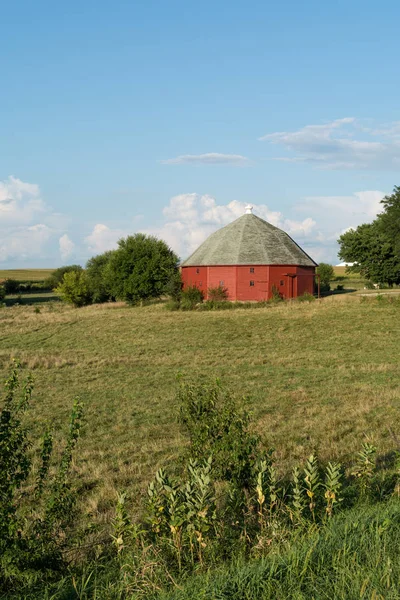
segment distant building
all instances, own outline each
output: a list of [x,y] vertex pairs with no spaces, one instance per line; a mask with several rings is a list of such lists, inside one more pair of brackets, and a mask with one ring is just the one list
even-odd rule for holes
[[253,214],[251,206],[246,206],[246,214],[209,236],[191,256],[182,263],[181,268],[184,287],[195,286],[202,290],[207,299],[207,289],[219,286],[227,288],[230,300],[247,301],[262,301],[272,297],[274,288],[285,298],[293,298],[307,293],[313,294],[316,264],[287,233]]

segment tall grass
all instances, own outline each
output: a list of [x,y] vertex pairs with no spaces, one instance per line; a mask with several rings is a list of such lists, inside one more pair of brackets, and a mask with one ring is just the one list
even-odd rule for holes
[[322,530],[303,536],[293,542],[290,546],[262,559],[252,561],[245,564],[239,561],[224,569],[210,570],[207,574],[190,579],[170,593],[162,593],[156,596],[160,600],[196,600],[200,599],[241,600],[336,599],[346,600],[373,599],[398,599],[400,594],[400,563],[398,559],[400,548],[400,505],[397,500],[386,504],[374,506],[360,506],[334,519]]

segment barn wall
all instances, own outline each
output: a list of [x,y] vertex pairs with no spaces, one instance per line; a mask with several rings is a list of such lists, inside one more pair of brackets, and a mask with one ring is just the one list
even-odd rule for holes
[[[269,267],[260,265],[250,266],[237,266],[237,300],[242,301],[260,301],[268,299],[268,271]],[[254,269],[254,273],[250,273],[250,269]],[[249,285],[252,280],[255,285]]]
[[300,296],[305,293],[314,294],[314,280],[315,268],[311,267],[296,267],[297,275],[297,295]]
[[[262,266],[264,265],[247,266],[182,267],[182,277],[185,287],[192,285],[199,287],[207,299],[207,288],[221,286],[228,288],[229,300],[250,301],[263,301],[272,297],[272,290],[274,286],[278,289],[283,298],[288,299],[302,295],[307,292],[312,294],[314,290],[314,267],[304,267],[285,265]],[[250,269],[254,269],[254,273],[250,273]],[[254,285],[250,285],[250,281],[254,281]]]
[[290,298],[295,296],[295,292],[294,287],[292,288],[295,284],[291,277],[288,276],[288,273],[296,274],[296,267],[277,265],[279,266],[274,265],[269,267],[269,297],[272,297],[272,292],[274,285],[284,299]]
[[237,266],[209,266],[208,269],[208,288],[218,287],[219,286],[227,288],[228,292],[228,298],[231,300],[236,300],[236,276]]
[[208,285],[207,276],[208,278],[208,267],[202,266],[200,267],[183,267],[181,270],[182,279],[184,287],[195,286],[202,290],[205,296],[206,296]]

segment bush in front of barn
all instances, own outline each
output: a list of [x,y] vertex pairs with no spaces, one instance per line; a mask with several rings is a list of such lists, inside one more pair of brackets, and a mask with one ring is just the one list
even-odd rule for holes
[[215,287],[210,287],[208,290],[208,299],[212,301],[223,302],[228,300],[228,290],[227,288],[220,285]]
[[202,291],[195,286],[189,286],[183,290],[181,295],[180,308],[183,310],[192,310],[202,303],[204,299],[204,295]]

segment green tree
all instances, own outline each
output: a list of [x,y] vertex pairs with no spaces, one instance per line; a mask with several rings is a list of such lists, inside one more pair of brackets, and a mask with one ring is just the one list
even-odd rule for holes
[[74,306],[79,307],[90,304],[92,301],[92,295],[91,295],[88,277],[85,271],[81,270],[79,271],[72,271],[65,273],[62,281],[56,289],[55,287],[55,292],[67,303],[73,304]]
[[93,303],[97,303],[106,302],[112,299],[111,293],[105,277],[105,272],[114,251],[107,251],[90,259],[87,263],[86,268],[86,272],[88,280],[88,283]]
[[332,265],[325,263],[321,262],[318,266],[316,271],[318,275],[319,273],[321,284],[325,285],[325,286],[330,284],[330,282],[334,277],[334,270]]
[[383,221],[380,215],[372,224],[364,224],[341,235],[338,241],[340,245],[339,256],[343,261],[356,263],[347,269],[352,272],[358,272],[363,276],[376,283],[385,283],[391,285],[400,283],[400,258],[396,253],[393,242],[388,235],[383,225]]
[[395,257],[400,261],[400,187],[395,186],[392,195],[385,197],[382,201],[384,208],[384,212],[379,215],[378,219],[382,232],[392,244]]
[[3,285],[0,285],[0,301],[4,300],[6,294],[5,289]]
[[113,252],[105,269],[105,284],[113,297],[134,304],[150,298],[158,298],[166,292],[167,285],[173,277],[179,279],[178,258],[165,242],[154,237],[139,233],[118,241],[118,249]]
[[82,267],[79,265],[67,265],[69,266],[64,266],[56,269],[46,281],[46,284],[49,288],[54,290],[56,287],[60,285],[63,280],[65,273],[72,272],[83,271]]

